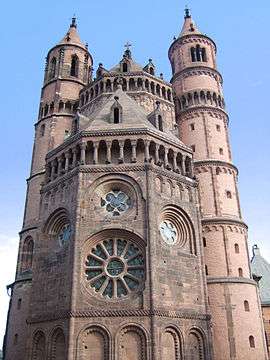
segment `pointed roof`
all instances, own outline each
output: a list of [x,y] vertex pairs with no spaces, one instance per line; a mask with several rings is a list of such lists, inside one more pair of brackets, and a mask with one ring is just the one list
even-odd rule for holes
[[120,85],[117,90],[112,94],[104,105],[96,111],[89,115],[89,121],[87,125],[84,130],[111,129],[115,128],[120,126],[110,122],[111,114],[112,110],[111,110],[117,100],[117,102],[122,110],[122,116],[121,129],[127,129],[136,128],[147,129],[145,128],[155,129],[155,127],[149,122],[147,118],[147,114],[143,108],[137,104],[137,102],[127,95],[127,93],[123,91]]
[[200,35],[201,33],[198,29],[195,23],[192,18],[192,17],[188,8],[186,8],[185,11],[184,23],[181,31],[179,35],[179,37],[182,37],[186,35],[190,35],[195,34]]
[[251,269],[253,274],[262,278],[259,281],[259,286],[261,301],[261,303],[267,305],[265,304],[270,305],[270,264],[261,256],[260,251],[257,245],[253,245],[253,256],[251,262]]
[[73,44],[81,46],[85,48],[85,44],[82,42],[78,33],[77,28],[76,18],[74,15],[68,31],[64,37],[59,43],[58,45]]

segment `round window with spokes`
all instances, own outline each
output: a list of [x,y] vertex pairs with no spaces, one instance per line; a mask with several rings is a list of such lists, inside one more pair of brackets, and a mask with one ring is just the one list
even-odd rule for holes
[[133,242],[116,238],[105,240],[93,247],[85,262],[85,273],[88,286],[97,294],[104,298],[111,299],[116,299],[128,296],[141,290],[144,284],[145,270],[145,263],[143,253]]

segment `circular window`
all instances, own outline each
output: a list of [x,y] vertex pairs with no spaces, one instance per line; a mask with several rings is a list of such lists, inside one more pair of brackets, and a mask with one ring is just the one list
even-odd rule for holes
[[177,241],[177,231],[176,227],[172,222],[165,220],[161,222],[160,227],[160,232],[163,239],[167,244],[172,245],[176,243]]
[[62,227],[58,234],[58,240],[61,247],[65,246],[69,241],[71,236],[71,228],[70,224],[67,224],[63,226]]
[[144,257],[140,249],[130,241],[115,238],[113,239],[105,240],[99,243],[92,249],[85,262],[85,269],[86,279],[89,285],[96,293],[105,298],[114,299],[126,296],[132,293],[139,291],[142,287],[144,280],[145,272]]
[[131,204],[131,200],[125,192],[118,190],[113,190],[109,192],[105,195],[105,196],[101,198],[101,206],[109,213],[114,216],[118,216],[129,208]]

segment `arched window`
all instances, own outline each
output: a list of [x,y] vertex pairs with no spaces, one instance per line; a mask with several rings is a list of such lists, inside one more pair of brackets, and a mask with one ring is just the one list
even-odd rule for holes
[[114,124],[118,124],[120,121],[120,111],[118,107],[115,107],[114,110]]
[[78,67],[79,63],[77,55],[73,55],[71,61],[70,75],[76,77],[78,77]]
[[59,111],[62,111],[64,107],[64,104],[61,100],[59,103]]
[[43,137],[45,133],[45,124],[42,124],[40,127],[40,136]]
[[151,67],[149,69],[150,74],[153,75],[154,75],[154,69],[155,68]]
[[227,190],[226,193],[227,198],[232,199],[232,195],[231,191]]
[[45,117],[48,113],[49,109],[48,104],[45,105],[44,115]]
[[204,49],[203,47],[201,50],[202,61],[205,62],[207,62],[206,51],[205,47]]
[[206,239],[207,238],[203,237],[203,246],[206,247]]
[[126,62],[124,62],[123,65],[123,72],[128,72],[128,66]]
[[31,237],[27,237],[24,242],[22,249],[21,268],[21,270],[22,272],[31,270],[32,268],[33,253],[34,243],[32,238]]
[[239,245],[237,243],[234,245],[235,251],[235,253],[239,254]]
[[197,61],[201,61],[201,49],[199,45],[197,45],[196,48],[196,59]]
[[51,79],[55,77],[56,71],[56,59],[54,56],[51,60],[50,64],[49,73],[49,79]]
[[246,312],[249,312],[249,310],[250,312],[249,303],[246,299],[244,302],[244,308]]
[[20,310],[21,308],[22,299],[20,297],[17,302],[17,309]]
[[162,116],[160,115],[158,115],[158,129],[161,131],[163,131],[163,127]]
[[255,341],[253,336],[249,336],[249,340],[250,348],[255,348]]
[[238,268],[238,273],[239,277],[243,277],[243,272],[242,268]]
[[192,62],[195,62],[196,60],[196,52],[194,47],[193,46],[190,50],[191,52],[191,56]]

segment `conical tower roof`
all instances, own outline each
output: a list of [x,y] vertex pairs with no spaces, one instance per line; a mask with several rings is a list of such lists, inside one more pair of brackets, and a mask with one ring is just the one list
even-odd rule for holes
[[261,256],[260,251],[257,245],[253,245],[253,256],[251,262],[251,269],[253,274],[260,277],[259,285],[261,300],[262,304],[265,304],[270,305],[270,264]]
[[179,37],[183,37],[183,36],[195,34],[200,35],[201,33],[198,29],[195,23],[192,18],[191,13],[190,15],[190,10],[186,8],[185,10],[185,14],[184,23],[181,31],[179,35]]
[[64,37],[59,43],[58,45],[72,44],[77,45],[78,45],[85,48],[85,46],[83,42],[82,42],[78,33],[77,28],[76,17],[73,17],[68,31]]

